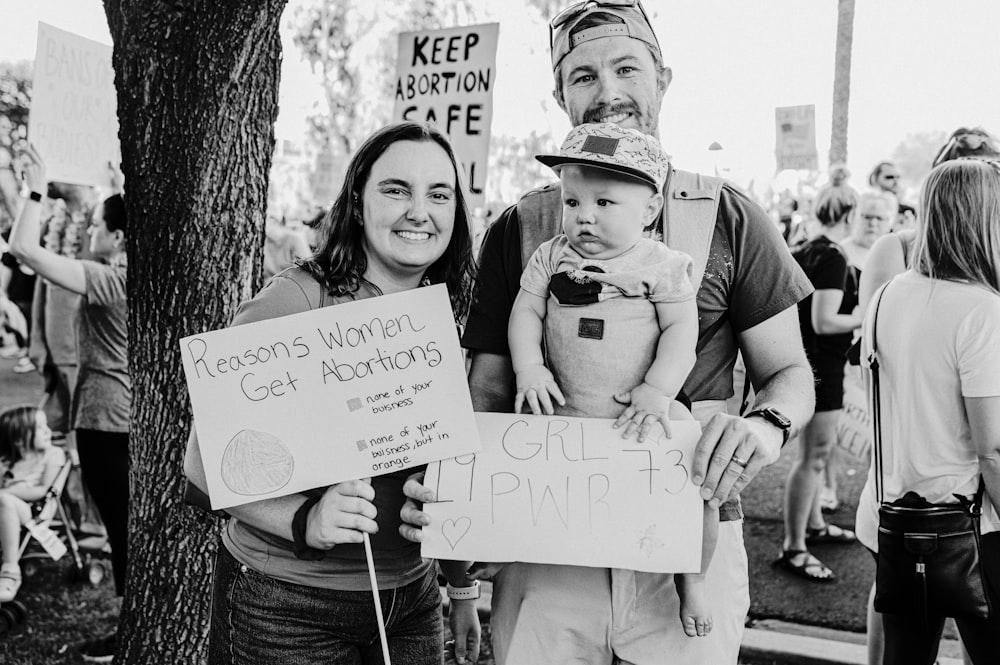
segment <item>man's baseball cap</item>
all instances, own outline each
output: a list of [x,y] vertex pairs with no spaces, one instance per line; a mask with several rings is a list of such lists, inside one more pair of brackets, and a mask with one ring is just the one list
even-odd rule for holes
[[619,173],[639,180],[654,187],[657,191],[661,190],[670,168],[669,159],[657,139],[633,129],[622,128],[612,123],[595,123],[581,125],[571,130],[563,142],[558,155],[537,155],[535,159],[558,172],[563,165],[577,164]]
[[[573,4],[558,13],[549,23],[550,44],[553,72],[563,60],[577,45],[591,40],[605,37],[624,36],[639,40],[646,44],[662,57],[660,46],[640,0],[585,0]],[[613,22],[592,26],[572,34],[576,25],[587,16],[598,13],[613,16]]]

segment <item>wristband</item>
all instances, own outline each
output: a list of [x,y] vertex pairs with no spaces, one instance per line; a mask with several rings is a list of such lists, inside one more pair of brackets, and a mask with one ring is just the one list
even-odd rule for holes
[[479,580],[474,580],[472,585],[467,587],[454,587],[450,584],[446,584],[446,589],[447,595],[450,600],[474,600],[480,598],[481,590],[481,586]]
[[32,201],[37,202],[41,202],[44,196],[40,193],[35,191],[31,191],[28,198]]
[[295,557],[301,560],[314,561],[324,558],[326,551],[309,547],[306,541],[306,531],[308,515],[311,508],[321,500],[322,494],[309,498],[299,507],[292,520],[293,550]]

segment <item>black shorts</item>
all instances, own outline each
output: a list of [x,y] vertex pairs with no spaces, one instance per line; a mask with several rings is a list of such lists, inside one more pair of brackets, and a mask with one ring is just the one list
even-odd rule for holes
[[844,366],[842,362],[840,365],[829,365],[825,367],[819,367],[815,369],[816,412],[831,411],[842,409],[844,393]]

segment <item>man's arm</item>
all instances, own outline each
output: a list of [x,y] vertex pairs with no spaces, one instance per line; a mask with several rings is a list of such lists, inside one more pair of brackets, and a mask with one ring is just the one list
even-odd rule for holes
[[[738,335],[739,341],[750,379],[756,390],[754,407],[772,406],[792,421],[791,436],[812,417],[815,405],[815,395],[813,374],[802,345],[796,306],[792,306]],[[775,462],[779,457],[783,441],[783,433],[761,417],[745,418],[717,413],[706,427],[696,449],[692,468],[693,482],[702,486],[701,495],[714,508],[729,499],[735,498],[763,468]],[[734,456],[747,461],[745,467],[734,461]]]

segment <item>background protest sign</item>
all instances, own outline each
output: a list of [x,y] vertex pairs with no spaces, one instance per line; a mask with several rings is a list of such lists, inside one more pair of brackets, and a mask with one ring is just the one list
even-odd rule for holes
[[476,413],[483,449],[478,453],[429,465],[425,483],[437,492],[438,501],[423,508],[431,517],[431,525],[425,528],[421,554],[425,557],[479,561],[555,563],[599,567],[616,567],[651,572],[696,572],[700,566],[703,502],[690,480],[690,464],[701,427],[695,422],[672,422],[673,437],[638,443],[633,439],[623,440],[611,420],[490,413]]
[[838,446],[860,462],[867,463],[872,443],[872,428],[867,395],[859,367],[848,365],[845,369],[843,406],[843,410],[839,418],[836,431]]
[[213,509],[222,508],[357,478],[369,477],[479,450],[479,441],[467,386],[464,365],[446,286],[438,285],[186,337],[179,342]]
[[464,179],[468,188],[470,209],[484,205],[489,145],[492,121],[496,57],[499,23],[493,23],[437,30],[400,33],[399,39],[393,120],[416,120],[433,122],[449,136],[463,165]]
[[818,162],[815,131],[815,105],[804,105],[802,106],[780,107],[775,108],[776,132],[776,145],[777,167],[779,171],[786,169],[818,170]]
[[95,186],[109,186],[109,161],[119,165],[121,161],[118,137],[117,98],[115,89],[111,47],[40,22],[38,26],[38,37],[29,121],[29,139],[45,159],[48,179],[52,181]]

